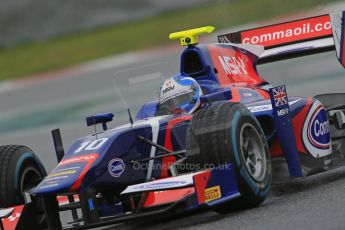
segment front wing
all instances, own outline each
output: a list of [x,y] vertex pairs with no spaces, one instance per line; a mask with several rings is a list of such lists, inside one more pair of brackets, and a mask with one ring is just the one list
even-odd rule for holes
[[[177,176],[129,186],[121,193],[122,198],[130,200],[133,195],[141,194],[143,201],[133,208],[134,212],[113,216],[101,217],[98,222],[86,223],[75,226],[65,226],[65,229],[84,229],[110,225],[122,222],[130,221],[145,218],[152,216],[165,216],[180,212],[192,210],[202,207],[212,207],[227,202],[240,196],[236,179],[234,168],[233,164],[227,164],[222,166],[204,171]],[[32,220],[35,213],[33,202],[6,209],[0,210],[1,225],[1,229],[7,230],[14,229],[25,229],[25,226],[33,227],[35,223],[29,225],[25,224],[28,220]],[[67,200],[61,197],[57,198],[60,207],[66,204]]]

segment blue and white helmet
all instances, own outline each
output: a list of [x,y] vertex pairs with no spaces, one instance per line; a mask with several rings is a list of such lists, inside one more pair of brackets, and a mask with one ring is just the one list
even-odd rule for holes
[[175,75],[165,81],[161,88],[160,95],[159,103],[161,108],[164,108],[170,111],[173,111],[177,109],[181,109],[185,111],[190,114],[194,112],[198,108],[200,104],[200,96],[202,96],[202,91],[200,85],[192,78],[179,75]]

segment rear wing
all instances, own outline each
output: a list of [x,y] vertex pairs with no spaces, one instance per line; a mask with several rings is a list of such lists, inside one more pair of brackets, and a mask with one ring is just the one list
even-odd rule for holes
[[345,67],[345,11],[330,14],[307,18],[283,23],[230,33],[218,36],[218,41],[221,43],[238,43],[260,45],[264,46],[265,51],[259,58],[258,64],[260,64],[297,57],[334,50],[336,50],[337,56],[341,64]]

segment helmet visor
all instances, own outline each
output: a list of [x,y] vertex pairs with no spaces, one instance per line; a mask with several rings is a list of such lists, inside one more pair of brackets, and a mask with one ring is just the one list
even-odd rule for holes
[[177,108],[179,108],[183,109],[183,106],[192,102],[194,98],[196,93],[195,91],[191,91],[191,92],[186,93],[169,99],[162,103],[161,103],[160,107],[163,108],[168,109],[171,111]]

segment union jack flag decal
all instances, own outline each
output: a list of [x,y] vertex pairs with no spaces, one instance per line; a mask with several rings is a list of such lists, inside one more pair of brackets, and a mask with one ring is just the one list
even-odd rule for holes
[[277,86],[279,87],[272,88],[273,96],[276,108],[277,107],[278,107],[288,104],[288,100],[286,92],[285,86]]

